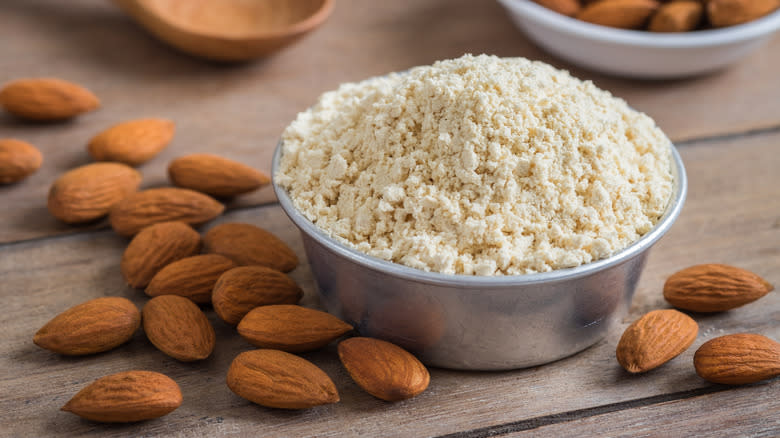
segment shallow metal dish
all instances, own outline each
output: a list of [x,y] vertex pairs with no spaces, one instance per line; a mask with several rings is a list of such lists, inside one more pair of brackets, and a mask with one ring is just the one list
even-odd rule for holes
[[[681,211],[687,193],[687,181],[683,164],[677,150],[672,146],[673,193],[664,215],[652,230],[626,249],[608,258],[573,268],[529,275],[484,277],[427,272],[372,257],[344,245],[329,237],[296,209],[286,191],[273,182],[274,189],[282,208],[301,232],[306,253],[318,286],[322,305],[355,326],[361,335],[389,340],[411,351],[428,365],[457,369],[486,370],[512,369],[544,364],[573,354],[590,346],[605,336],[610,324],[626,314],[649,248],[668,231]],[[272,174],[276,175],[282,151],[280,142],[273,155]]]

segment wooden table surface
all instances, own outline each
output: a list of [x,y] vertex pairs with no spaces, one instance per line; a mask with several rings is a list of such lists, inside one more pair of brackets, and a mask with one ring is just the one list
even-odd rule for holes
[[[103,108],[70,122],[48,125],[23,123],[0,114],[0,137],[18,137],[39,146],[45,157],[42,169],[23,182],[0,188],[0,289],[4,308],[0,320],[4,335],[0,348],[0,437],[82,436],[459,436],[780,436],[780,378],[737,388],[710,384],[697,377],[692,366],[693,351],[706,340],[728,333],[755,332],[780,340],[780,294],[774,292],[757,302],[726,313],[697,317],[701,330],[692,348],[659,369],[638,377],[626,374],[614,359],[615,344],[626,325],[650,309],[667,307],[660,292],[665,278],[682,267],[705,262],[727,263],[749,269],[780,286],[780,35],[742,62],[714,75],[675,81],[638,81],[607,77],[573,67],[541,51],[516,30],[496,3],[454,0],[372,2],[340,0],[326,24],[298,44],[265,61],[229,66],[210,64],[174,52],[148,36],[106,1],[3,0],[0,10],[0,82],[30,76],[57,76],[86,85],[102,98]],[[651,115],[677,144],[691,181],[687,203],[672,231],[653,249],[628,316],[605,339],[578,355],[544,366],[507,372],[468,372],[432,369],[430,389],[414,399],[390,405],[361,392],[340,366],[334,348],[304,355],[331,375],[341,394],[341,403],[298,412],[265,409],[231,394],[223,381],[231,359],[250,347],[207,309],[220,341],[212,357],[199,363],[182,364],[158,352],[140,331],[132,341],[111,352],[80,358],[61,357],[32,345],[33,333],[59,311],[98,296],[125,296],[142,306],[146,295],[123,284],[118,265],[126,241],[107,229],[105,222],[74,228],[58,223],[46,212],[46,190],[59,173],[90,161],[84,145],[93,134],[118,121],[145,116],[168,117],[178,124],[173,144],[141,169],[145,187],[166,185],[165,167],[173,157],[194,152],[214,152],[269,171],[271,154],[282,128],[321,94],[339,84],[460,55],[466,52],[541,59],[592,81]],[[80,388],[102,375],[129,369],[159,370],[175,379],[183,389],[184,405],[164,418],[131,425],[100,425],[58,410]],[[304,261],[292,274],[305,290],[304,305],[317,306],[316,290],[297,231],[278,207],[269,188],[230,202],[227,214],[202,229],[227,221],[243,221],[266,227],[289,243]]]

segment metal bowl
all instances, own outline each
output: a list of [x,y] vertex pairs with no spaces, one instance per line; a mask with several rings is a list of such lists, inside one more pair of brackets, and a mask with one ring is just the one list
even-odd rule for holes
[[[348,247],[328,236],[296,209],[286,191],[272,182],[281,207],[301,232],[307,257],[318,286],[321,301],[328,311],[354,325],[361,335],[385,339],[406,348],[428,365],[454,369],[493,370],[521,368],[543,364],[571,355],[590,346],[605,336],[611,323],[623,317],[626,313],[650,247],[669,230],[682,208],[688,187],[683,162],[672,145],[674,187],[672,196],[664,214],[652,230],[628,247],[611,257],[577,267],[536,274],[512,276],[481,276],[455,275],[427,272],[373,257]],[[274,153],[271,172],[276,175],[283,147],[280,142]]]

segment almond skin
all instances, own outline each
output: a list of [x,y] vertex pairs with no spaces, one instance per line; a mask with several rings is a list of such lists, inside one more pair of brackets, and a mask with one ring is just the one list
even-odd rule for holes
[[693,319],[681,312],[671,309],[650,311],[633,323],[625,330],[617,346],[616,355],[618,361],[623,368],[632,373],[642,373],[658,367],[669,361],[683,352],[694,342],[698,333],[698,325]]
[[157,223],[169,221],[179,221],[193,225],[197,225],[213,219],[221,214],[225,206],[205,194],[186,189],[166,187],[144,190],[126,197],[112,208],[109,218],[112,228],[119,234],[123,236],[132,236],[145,227]]
[[215,226],[206,232],[203,238],[205,252],[221,254],[233,260],[239,265],[263,265],[284,272],[288,272],[294,269],[298,263],[298,259],[294,252],[281,240],[266,230],[250,224],[240,223],[226,223]]
[[121,162],[131,166],[137,166],[150,160],[166,147],[173,138],[175,127],[174,123],[170,120],[154,118],[147,118],[128,121],[117,124],[109,128],[92,138],[88,145],[88,152],[96,161],[112,161]]
[[111,423],[122,423],[146,420],[161,417],[178,408],[182,402],[182,396],[179,386],[170,378],[160,373],[148,371],[126,371],[103,377],[95,381],[77,393],[61,410],[73,413],[83,418],[93,421]]
[[391,343],[377,339],[362,337],[354,337],[340,342],[338,346],[338,354],[343,365],[354,381],[368,393],[380,399],[388,401],[396,401],[408,399],[422,393],[428,386],[430,379],[429,373],[425,366],[409,352]]
[[214,310],[222,320],[231,325],[237,325],[245,315],[255,307],[274,304],[296,304],[303,297],[303,291],[290,277],[279,271],[262,266],[242,266],[230,270],[222,274],[214,286],[211,298]]
[[281,304],[275,305],[260,306],[247,313],[237,326],[238,333],[249,342],[257,347],[277,349],[289,352],[304,352],[319,349],[341,336],[351,331],[353,327],[336,317],[325,312],[294,305]]
[[100,103],[97,97],[88,90],[76,84],[56,78],[31,78],[16,80],[6,84],[0,91],[0,104],[10,113],[18,117],[38,121],[49,121],[69,119],[78,115],[98,108]]
[[141,174],[133,168],[120,163],[92,163],[71,170],[61,175],[52,185],[49,191],[47,206],[52,215],[65,223],[74,224],[92,221],[107,215],[113,206],[129,195],[137,191],[142,179]]
[[33,342],[40,347],[63,355],[87,355],[110,350],[130,340],[139,327],[141,318],[138,308],[128,299],[120,297],[104,297],[91,300],[75,306],[61,313],[48,322],[34,335]]
[[126,281],[131,287],[138,288],[147,286],[151,280],[161,269],[177,260],[197,254],[201,247],[200,235],[188,225],[181,222],[164,222],[147,227],[135,236],[124,251],[120,265],[121,271]]
[[694,355],[694,364],[697,374],[704,379],[714,383],[738,385],[752,383],[780,376],[780,343],[761,335],[744,333],[728,335],[712,339],[701,345]]
[[709,20],[713,27],[722,27],[740,24],[755,20],[772,12],[780,7],[780,0],[707,0],[706,5],[707,13]]
[[163,295],[150,299],[142,310],[144,332],[154,346],[164,353],[180,361],[187,362],[205,359],[211,354],[215,346],[215,332],[208,319],[195,303],[188,299],[177,295]]
[[580,10],[581,6],[578,0],[533,0],[538,4],[561,14],[574,17]]
[[311,362],[292,354],[276,350],[261,349],[241,353],[231,363],[227,376],[227,385],[235,394],[252,402],[266,407],[288,409],[303,409],[339,401],[339,396],[336,388],[329,376]]
[[703,3],[698,0],[679,0],[663,4],[653,16],[648,26],[648,30],[655,32],[685,32],[693,30],[698,26],[701,21],[704,14],[704,8]]
[[626,29],[641,29],[658,7],[659,3],[654,0],[601,0],[594,3],[588,4],[577,14],[576,18],[591,23],[610,27]]
[[4,139],[0,139],[0,184],[7,184],[19,182],[35,172],[39,169],[43,161],[43,157],[39,150],[29,143],[15,139],[8,138]]
[[175,159],[169,164],[168,175],[173,185],[198,191],[217,197],[231,197],[250,192],[270,183],[270,177],[264,173],[236,161],[210,154],[192,154]]
[[759,276],[749,271],[731,266],[719,264],[704,264],[690,267],[682,270],[670,276],[665,283],[663,293],[666,300],[674,307],[690,311],[707,313],[724,311],[736,308],[759,299],[774,289],[771,284]]
[[204,254],[184,258],[171,263],[160,270],[151,280],[145,290],[145,294],[152,297],[162,295],[177,295],[185,297],[199,304],[210,303],[212,298],[212,290],[215,284],[222,274],[236,266],[231,260],[223,256],[215,254]]

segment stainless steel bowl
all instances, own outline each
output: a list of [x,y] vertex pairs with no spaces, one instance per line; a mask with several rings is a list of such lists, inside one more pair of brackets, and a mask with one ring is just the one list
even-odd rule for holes
[[[674,186],[672,197],[662,218],[651,231],[627,248],[608,258],[577,267],[529,275],[484,277],[426,272],[373,257],[348,247],[329,237],[295,208],[287,192],[274,182],[273,187],[282,208],[300,230],[307,256],[318,286],[321,300],[326,309],[354,325],[361,335],[388,340],[408,349],[428,365],[455,369],[488,370],[512,369],[544,364],[579,352],[605,337],[610,324],[626,314],[649,249],[670,228],[682,209],[687,189],[687,181],[683,164],[677,150],[672,146]],[[274,153],[272,171],[274,176],[278,168],[282,149],[281,142]]]

